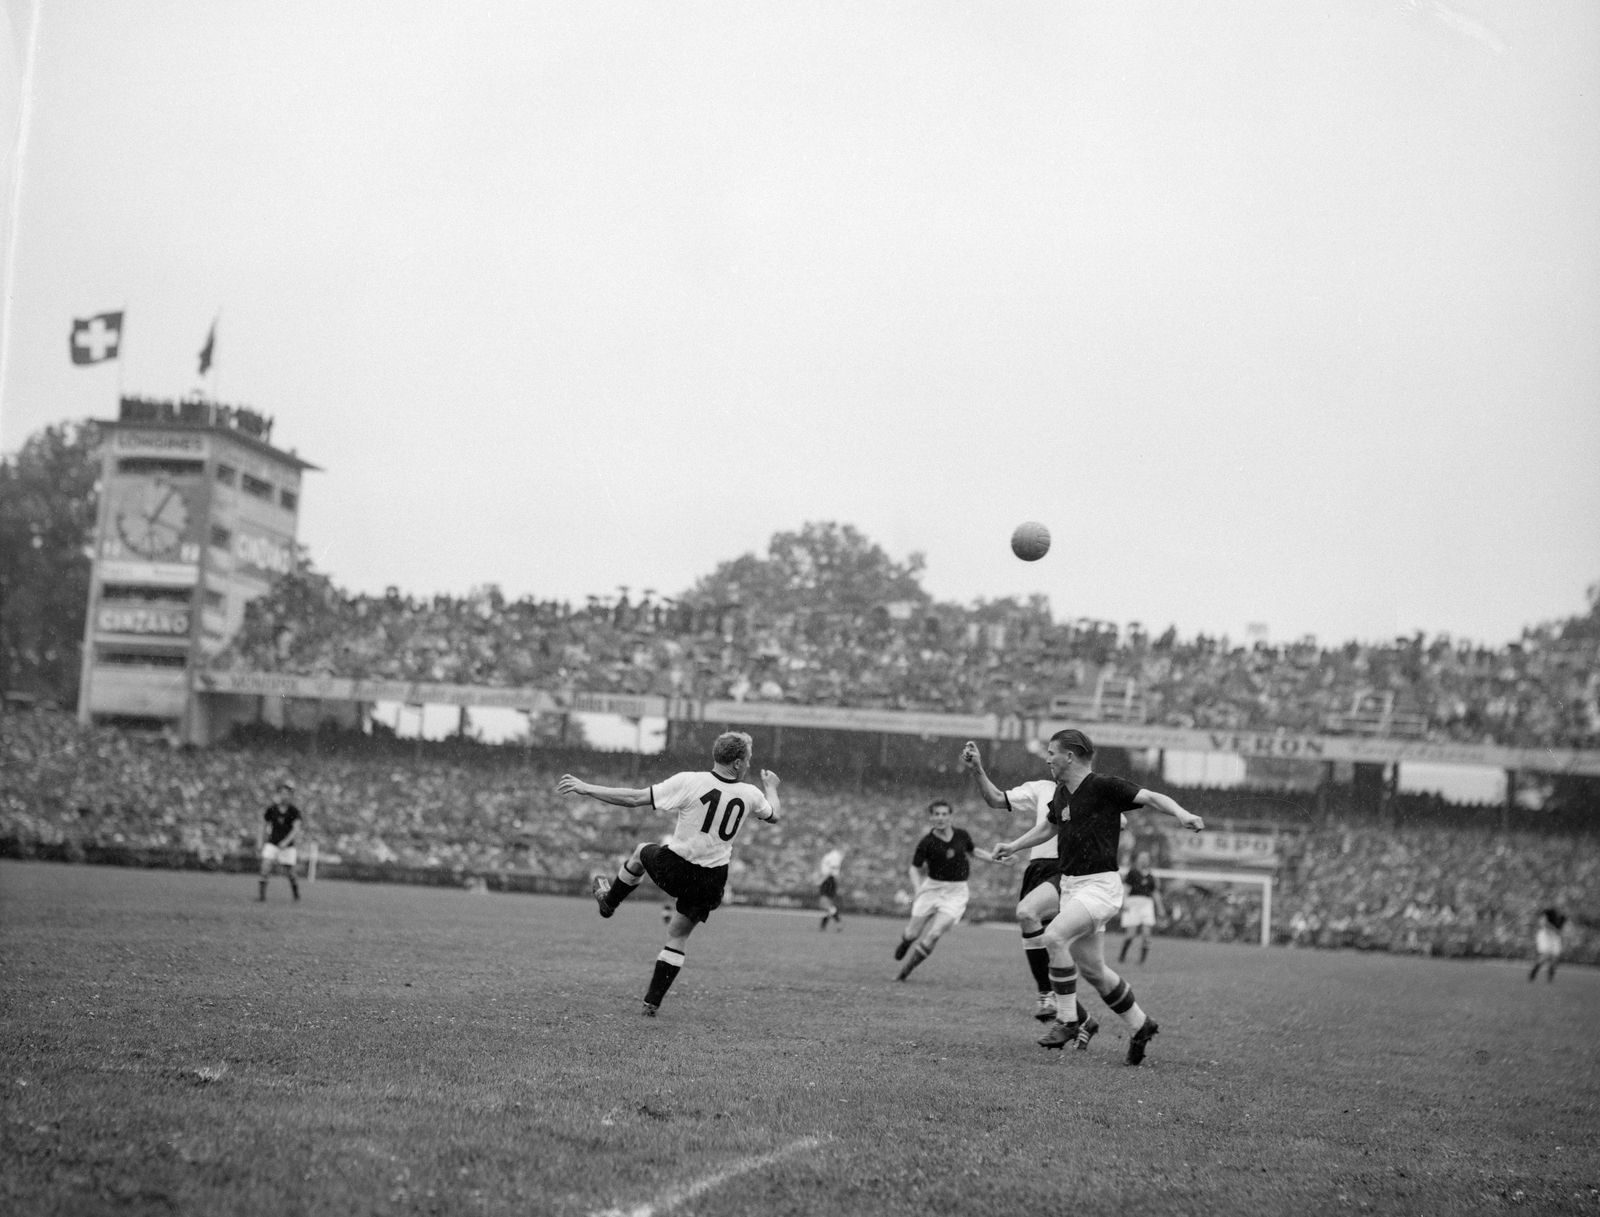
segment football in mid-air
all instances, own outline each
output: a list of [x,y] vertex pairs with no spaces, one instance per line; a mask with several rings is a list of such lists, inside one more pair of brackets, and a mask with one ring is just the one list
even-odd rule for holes
[[1035,522],[1026,522],[1018,526],[1012,534],[1011,547],[1016,556],[1025,561],[1035,561],[1043,557],[1048,552],[1051,541],[1049,530],[1043,524]]

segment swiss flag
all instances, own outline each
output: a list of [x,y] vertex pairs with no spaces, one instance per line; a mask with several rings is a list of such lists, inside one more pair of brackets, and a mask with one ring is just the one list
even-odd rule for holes
[[123,324],[123,313],[119,311],[97,315],[87,319],[74,319],[69,342],[71,362],[77,365],[93,364],[117,358]]

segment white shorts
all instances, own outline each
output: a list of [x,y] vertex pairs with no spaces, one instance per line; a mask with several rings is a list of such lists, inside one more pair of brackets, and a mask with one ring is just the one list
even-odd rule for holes
[[918,892],[912,906],[911,917],[917,919],[936,912],[947,913],[954,922],[959,922],[964,913],[969,897],[968,883],[927,880]]
[[1095,874],[1071,876],[1063,875],[1060,879],[1060,902],[1063,909],[1070,898],[1078,900],[1091,915],[1096,932],[1103,932],[1107,923],[1116,916],[1123,904],[1124,890],[1120,874],[1115,871]]
[[261,856],[264,863],[269,865],[278,864],[294,867],[297,863],[297,850],[295,846],[281,847],[267,843],[262,846]]
[[1154,898],[1147,896],[1127,895],[1124,900],[1121,917],[1121,924],[1124,930],[1142,926],[1154,927],[1156,923]]
[[1542,957],[1560,957],[1562,946],[1562,936],[1557,932],[1540,927],[1536,934],[1536,950],[1538,955]]

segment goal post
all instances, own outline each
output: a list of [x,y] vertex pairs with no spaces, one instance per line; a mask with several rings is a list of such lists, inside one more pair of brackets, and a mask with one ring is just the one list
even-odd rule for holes
[[1261,936],[1260,946],[1268,946],[1271,942],[1271,924],[1273,879],[1270,875],[1233,871],[1229,872],[1219,871],[1158,868],[1153,868],[1149,873],[1158,878],[1178,881],[1249,884],[1261,887],[1262,901]]

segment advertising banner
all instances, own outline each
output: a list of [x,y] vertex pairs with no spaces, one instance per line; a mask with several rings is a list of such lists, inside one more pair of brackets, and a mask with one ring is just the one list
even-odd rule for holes
[[241,522],[234,522],[230,551],[234,559],[236,573],[267,582],[293,570],[293,545],[289,539],[252,525]]
[[1229,832],[1208,830],[1198,833],[1183,832],[1167,834],[1173,864],[1183,866],[1224,866],[1275,869],[1280,863],[1276,836],[1268,833]]
[[119,430],[112,435],[113,449],[118,456],[153,456],[183,459],[204,459],[208,451],[207,437],[201,433]]
[[101,605],[96,614],[95,624],[98,632],[182,637],[189,633],[190,615],[188,608],[168,605],[116,605]]

